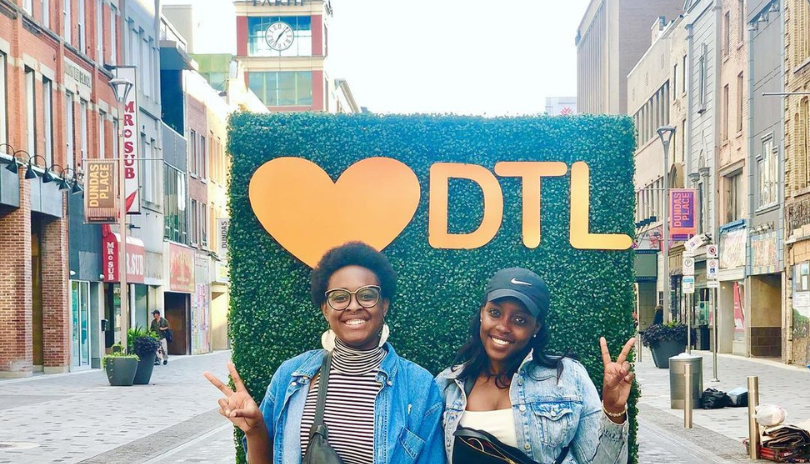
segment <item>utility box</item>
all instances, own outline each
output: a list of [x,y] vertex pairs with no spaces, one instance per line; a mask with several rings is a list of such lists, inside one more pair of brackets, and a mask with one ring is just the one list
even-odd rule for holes
[[[692,394],[692,408],[700,408],[700,397],[703,390],[702,362],[703,357],[684,353],[669,358],[670,388],[671,409],[684,409],[684,403],[686,388],[691,388]],[[687,387],[684,375],[686,364],[691,365],[691,385]]]

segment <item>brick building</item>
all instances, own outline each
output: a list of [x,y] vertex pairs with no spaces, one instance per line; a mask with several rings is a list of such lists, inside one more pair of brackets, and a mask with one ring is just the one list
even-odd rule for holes
[[[80,234],[83,230],[71,230],[72,217],[84,215],[80,203],[71,193],[74,181],[80,179],[84,159],[104,156],[114,152],[114,121],[117,116],[115,101],[108,83],[111,75],[104,65],[115,64],[118,55],[116,2],[104,0],[80,0],[68,3],[25,0],[0,0],[0,178],[0,234],[7,245],[0,250],[0,364],[0,377],[29,377],[34,370],[50,373],[87,368],[99,357],[99,320],[90,313],[90,304],[98,305],[98,292],[87,291],[87,300],[77,298],[82,290],[74,287],[71,277],[82,273],[80,260],[71,260],[69,234]],[[12,159],[21,164],[17,175],[9,169]]]

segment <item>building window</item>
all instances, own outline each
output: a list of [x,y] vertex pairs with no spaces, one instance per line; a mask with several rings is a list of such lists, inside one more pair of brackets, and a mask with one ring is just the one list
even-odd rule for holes
[[742,172],[738,171],[728,176],[725,176],[723,180],[724,184],[725,212],[725,223],[730,223],[743,218],[742,209],[745,197],[743,189]]
[[758,206],[762,207],[774,204],[779,200],[777,199],[779,176],[778,169],[778,156],[774,151],[774,147],[772,133],[762,139],[762,151],[757,157],[757,162],[759,179],[759,197]]
[[74,146],[75,136],[75,117],[74,98],[72,93],[66,91],[66,164],[65,168],[75,169],[75,150]]
[[88,121],[87,116],[88,104],[84,99],[80,99],[80,154],[81,158],[79,161],[79,166],[82,166],[84,161],[88,156],[87,149],[88,151]]
[[810,58],[810,2],[798,2],[800,6],[799,7],[802,11],[801,16],[797,15],[796,20],[797,24],[803,24],[802,35],[800,38],[803,44],[802,54],[798,63],[802,63],[806,60]]
[[190,203],[190,216],[189,220],[190,228],[189,232],[190,236],[190,244],[196,246],[198,243],[198,203],[196,200],[192,199]]
[[98,158],[102,159],[106,158],[106,146],[105,127],[106,113],[100,109],[98,120]]
[[737,77],[737,117],[736,121],[737,121],[736,127],[737,133],[741,133],[743,130],[743,116],[744,94],[744,82],[743,73],[741,72]]
[[207,154],[206,137],[202,136],[200,137],[199,160],[200,164],[198,170],[199,174],[202,179],[207,179]]
[[[6,55],[0,51],[0,144],[7,143],[7,112],[8,110],[6,102],[7,94],[6,71],[7,71],[6,64]],[[7,147],[4,151],[9,151]]]
[[35,87],[35,73],[33,69],[25,67],[25,91],[26,113],[26,150],[30,156],[36,155],[36,120]]
[[208,249],[208,208],[204,203],[200,203],[200,244],[203,248]]
[[65,42],[69,44],[72,42],[72,25],[71,14],[72,16],[71,7],[71,0],[63,0],[63,16],[64,20],[63,25],[63,34]]
[[737,43],[742,44],[745,40],[746,22],[746,15],[745,0],[738,0],[737,11],[738,20],[737,22],[738,26],[737,35]]
[[197,139],[197,135],[196,131],[192,129],[190,132],[189,141],[188,141],[190,152],[189,172],[191,175],[196,177],[198,173],[197,166],[198,168],[198,154]]
[[144,200],[154,205],[159,205],[161,201],[159,189],[162,162],[155,161],[158,157],[158,149],[155,139],[146,140],[146,134],[142,134],[143,157],[148,159],[144,159],[141,164],[143,175],[143,190]]
[[[800,104],[800,117],[797,113],[796,123],[797,127],[795,132],[797,135],[801,134],[800,138],[797,139],[797,144],[799,148],[796,156],[803,160],[803,166],[805,170],[803,178],[805,182],[802,188],[808,184],[808,177],[810,177],[810,170],[806,169],[810,160],[810,99],[804,98]],[[804,154],[801,153],[802,148],[804,148]]]
[[684,54],[682,61],[682,80],[681,78],[682,84],[682,88],[681,93],[685,94],[687,91],[687,72],[688,56]]
[[699,74],[698,78],[699,104],[699,108],[698,112],[701,113],[706,111],[707,97],[707,44],[702,44],[702,52],[699,58],[698,69]]
[[113,159],[118,159],[118,152],[119,146],[118,141],[120,140],[119,135],[118,119],[113,118],[112,123],[113,123],[112,152]]
[[23,8],[26,13],[30,15],[33,15],[33,0],[24,0],[23,4]]
[[42,10],[42,23],[45,28],[50,28],[50,0],[41,0]]
[[115,65],[117,62],[117,20],[116,9],[111,6],[110,11],[110,64]]
[[53,153],[53,137],[54,131],[53,108],[53,85],[52,81],[46,78],[43,78],[43,109],[44,131],[44,157],[48,165],[54,164]]
[[730,106],[729,97],[729,85],[725,85],[723,88],[722,113],[721,117],[722,117],[720,126],[721,136],[721,141],[728,141],[729,115],[730,111],[729,104]]
[[159,157],[159,150],[155,139],[151,139],[151,149],[150,156],[153,160],[149,161],[154,168],[151,169],[152,175],[150,184],[152,192],[152,203],[158,205],[162,204],[162,196],[160,191],[160,187],[162,183],[162,171],[160,168],[162,162],[158,161]]
[[677,62],[674,66],[673,73],[673,83],[672,87],[673,91],[673,99],[677,99],[678,97],[678,91],[677,93],[678,85],[678,65]]
[[152,93],[151,83],[152,77],[150,47],[148,39],[144,36],[140,43],[140,67],[143,71],[141,74],[141,88],[145,97],[150,97]]
[[167,164],[164,164],[164,224],[165,228],[164,235],[166,239],[185,244],[188,238],[187,234],[186,197],[186,178],[183,172]]
[[103,59],[104,55],[103,53],[104,49],[103,44],[104,44],[103,25],[103,0],[96,0],[96,60],[98,64],[103,63]]
[[[312,56],[312,40],[311,17],[307,16],[269,16],[267,17],[248,17],[248,50],[249,56],[266,57],[276,57],[280,56],[291,57],[301,57]],[[285,50],[276,50],[270,47],[267,41],[274,42],[276,37],[265,37],[269,28],[273,23],[284,22],[292,31],[293,37],[292,44]],[[279,34],[284,33],[280,30]]]
[[87,53],[86,52],[86,31],[85,20],[86,22],[85,13],[85,0],[78,0],[78,16],[77,20],[78,34],[78,40],[79,52],[83,54]]
[[267,106],[312,106],[313,100],[312,93],[312,71],[294,71],[292,72],[249,72],[249,87],[262,101]]
[[728,57],[730,52],[730,12],[728,11],[724,14],[723,21],[723,34],[722,51],[724,57]]

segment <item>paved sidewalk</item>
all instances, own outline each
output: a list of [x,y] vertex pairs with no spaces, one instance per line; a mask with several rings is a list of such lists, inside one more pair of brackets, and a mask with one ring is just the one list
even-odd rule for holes
[[[150,385],[127,387],[110,387],[104,372],[99,370],[82,373],[0,381],[0,463],[93,462],[141,462],[222,425],[225,419],[215,413],[220,394],[201,374],[209,369],[223,379],[227,378],[226,362],[230,359],[230,350],[207,355],[171,357],[168,366],[155,366]],[[94,461],[93,457],[112,450],[122,455],[121,461],[110,456]],[[136,461],[126,457],[124,446],[139,445],[133,451],[140,459]]]
[[[725,391],[738,387],[747,387],[747,376],[759,376],[760,404],[775,404],[785,408],[788,422],[799,422],[810,419],[810,369],[786,365],[772,361],[726,355],[718,355],[718,375],[720,382],[712,383],[712,356],[710,352],[694,351],[692,353],[703,357],[703,390],[710,387]],[[669,370],[655,368],[649,349],[645,348],[642,362],[636,362],[635,367],[642,393],[639,406],[652,408],[678,418],[682,427],[683,411],[670,409],[669,384]],[[694,409],[692,423],[733,440],[741,454],[746,455],[742,440],[748,437],[748,425],[747,408],[725,408],[712,410]],[[645,417],[643,408],[640,416]]]

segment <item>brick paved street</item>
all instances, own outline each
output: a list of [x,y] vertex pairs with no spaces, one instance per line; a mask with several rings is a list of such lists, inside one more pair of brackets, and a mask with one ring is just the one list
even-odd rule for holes
[[[232,427],[216,411],[216,400],[220,395],[200,374],[209,369],[224,379],[230,352],[225,351],[203,356],[173,357],[168,366],[156,367],[152,386],[110,387],[101,371],[0,381],[0,463],[137,463],[160,464],[198,463],[229,464],[234,463]],[[694,429],[683,429],[682,411],[669,409],[669,370],[654,368],[649,352],[645,350],[643,361],[635,365],[643,395],[640,401],[639,462],[644,464],[749,463],[741,442],[747,434],[747,409],[694,410]],[[810,370],[790,367],[769,361],[720,356],[719,388],[726,391],[745,384],[745,377],[752,373],[760,376],[761,403],[776,403],[786,408],[789,419],[799,421],[810,417]],[[709,353],[694,352],[704,356],[704,388],[711,386],[711,357]]]

